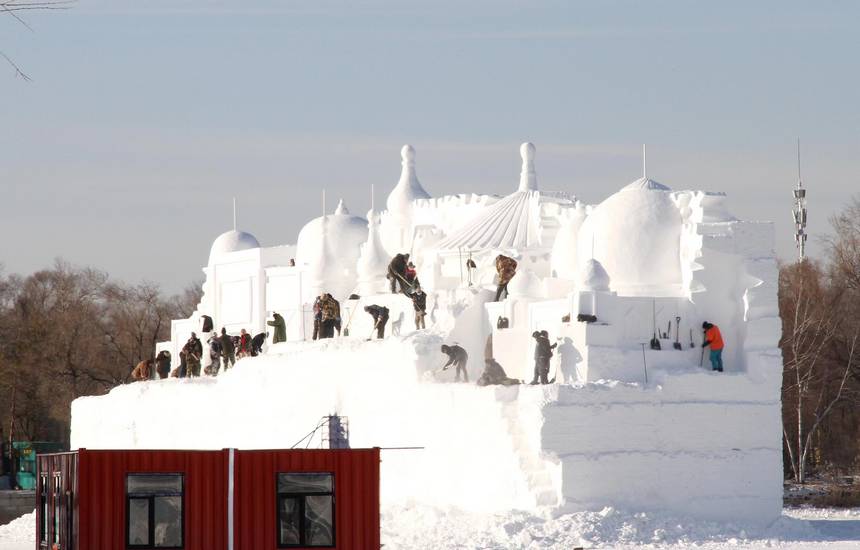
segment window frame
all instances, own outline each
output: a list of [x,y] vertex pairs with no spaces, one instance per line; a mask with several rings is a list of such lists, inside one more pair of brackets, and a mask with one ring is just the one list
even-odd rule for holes
[[61,472],[53,472],[52,479],[52,500],[51,498],[52,520],[51,524],[52,540],[48,542],[60,549],[61,543],[62,507],[63,485]]
[[[277,548],[336,548],[337,544],[336,527],[336,480],[334,472],[308,471],[294,471],[290,472],[275,472],[275,524]],[[305,539],[306,497],[310,496],[331,496],[332,541],[330,545],[314,545],[306,543]],[[284,475],[328,475],[331,479],[331,490],[327,492],[312,491],[298,492],[280,492],[279,487],[279,476]],[[295,544],[281,543],[281,503],[282,499],[297,499],[299,507],[299,516],[300,520],[299,531],[299,543]]]
[[39,511],[39,543],[40,547],[47,547],[49,543],[48,540],[49,533],[48,522],[49,498],[48,500],[49,490],[48,479],[49,475],[45,472],[41,472],[39,478],[40,489]]
[[[125,548],[136,550],[155,550],[159,549],[180,550],[185,549],[185,518],[186,512],[185,495],[186,489],[185,474],[181,472],[127,472],[125,478]],[[161,497],[179,497],[181,503],[180,526],[180,542],[178,546],[155,546],[155,499]],[[180,486],[179,493],[171,492],[149,493],[133,493],[129,491],[129,480],[131,476],[138,477],[177,476],[180,480]],[[146,500],[148,504],[148,532],[149,544],[138,545],[130,543],[129,539],[131,523],[130,519],[131,503],[132,499]]]

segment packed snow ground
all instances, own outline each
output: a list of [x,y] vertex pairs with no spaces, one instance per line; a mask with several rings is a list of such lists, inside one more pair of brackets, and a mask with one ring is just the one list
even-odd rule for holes
[[[685,520],[652,514],[632,514],[609,508],[596,512],[581,512],[548,519],[520,511],[497,515],[473,514],[422,507],[388,508],[382,514],[382,541],[387,549],[417,550],[426,549],[448,549],[517,550],[546,549],[571,550],[576,547],[625,549],[650,548],[721,550],[731,548],[754,550],[773,548],[805,550],[820,549],[860,549],[860,509],[834,509],[800,508],[786,509],[781,518],[768,528],[748,531],[739,525]],[[34,549],[35,513],[30,513],[0,528],[0,550],[30,550]]]

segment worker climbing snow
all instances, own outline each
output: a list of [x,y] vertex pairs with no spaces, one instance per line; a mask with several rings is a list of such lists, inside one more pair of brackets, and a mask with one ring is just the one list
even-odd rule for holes
[[150,359],[145,359],[147,360],[140,361],[137,365],[133,370],[131,374],[132,379],[136,381],[144,381],[152,379],[153,365],[153,361]]
[[512,258],[500,254],[496,258],[495,263],[498,279],[498,286],[495,301],[500,301],[503,290],[506,298],[508,294],[507,286],[511,279],[515,276],[517,267],[517,262]]
[[186,376],[191,377],[200,377],[200,372],[201,360],[203,351],[202,344],[193,331],[190,337],[183,348],[187,365]]
[[234,366],[236,361],[235,348],[232,337],[226,333],[226,328],[222,327],[220,339],[223,363],[223,367],[225,371],[230,367]]
[[389,311],[387,307],[374,304],[369,306],[364,306],[364,311],[370,314],[374,321],[374,329],[376,330],[378,339],[384,338],[384,330],[389,318]]
[[222,352],[222,346],[220,338],[213,332],[207,341],[209,348],[209,354],[211,362],[209,366],[204,371],[207,375],[215,376],[220,370],[220,360]]
[[722,353],[724,346],[723,339],[719,327],[706,321],[702,325],[704,332],[704,339],[703,348],[710,346],[710,352],[709,356],[713,371],[723,372]]
[[447,346],[449,345],[441,345],[441,351],[448,356],[448,362],[441,368],[446,371],[449,366],[454,365],[456,368],[455,382],[459,382],[461,371],[463,375],[463,382],[468,382],[468,375],[466,367],[468,362],[468,354],[465,349],[457,345]]
[[401,292],[408,295],[408,289],[409,285],[406,276],[407,267],[409,262],[409,254],[397,254],[391,261],[388,267],[387,277],[390,282],[391,294],[397,293],[396,286],[399,282]]
[[272,344],[275,344],[286,341],[286,324],[282,316],[278,312],[273,312],[273,320],[266,323],[274,328]]
[[415,290],[411,296],[415,313],[415,326],[416,330],[422,329],[426,328],[425,323],[427,294],[421,289],[420,285],[415,287]]
[[531,385],[542,384],[549,384],[548,376],[550,365],[550,360],[553,355],[552,351],[557,345],[556,343],[550,344],[547,331],[536,331],[532,335],[536,341],[535,354],[535,363],[534,376]]
[[336,323],[339,316],[339,305],[330,294],[324,293],[321,298],[320,305],[321,317],[319,338],[333,338]]

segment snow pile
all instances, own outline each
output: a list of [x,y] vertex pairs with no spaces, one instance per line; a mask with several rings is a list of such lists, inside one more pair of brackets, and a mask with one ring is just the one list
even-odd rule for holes
[[821,548],[833,543],[833,548],[860,548],[860,528],[852,522],[828,521],[823,525],[808,521],[807,514],[827,520],[859,517],[860,511],[842,511],[829,509],[789,512],[767,527],[757,528],[736,523],[705,522],[662,514],[634,513],[607,507],[599,511],[580,512],[549,518],[524,512],[514,512],[496,515],[470,514],[453,510],[445,511],[422,506],[384,509],[382,519],[382,541],[386,548],[405,549],[464,548],[499,549],[547,549],[570,550],[577,547],[590,548],[721,548]]
[[29,549],[34,541],[36,518],[36,512],[35,511],[24,515],[3,526],[0,526],[0,548],[3,548],[2,544],[9,543],[20,542],[31,543]]

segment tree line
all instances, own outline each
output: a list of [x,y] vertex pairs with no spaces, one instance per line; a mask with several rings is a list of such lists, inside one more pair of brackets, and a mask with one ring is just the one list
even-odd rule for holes
[[25,277],[0,273],[0,431],[5,432],[5,439],[58,441],[69,444],[70,404],[76,397],[103,394],[118,385],[129,382],[132,369],[141,360],[152,357],[156,342],[170,339],[170,319],[186,318],[192,313],[200,299],[200,284],[191,284],[179,295],[167,297],[157,284],[146,282],[132,285],[113,280],[104,271],[77,267],[58,259],[51,268],[39,271]]
[[783,357],[783,383],[782,388],[784,461],[786,477],[803,484],[811,474],[828,475],[846,475],[860,472],[860,330],[860,197],[855,197],[842,212],[831,219],[832,236],[825,241],[825,255],[818,261],[809,260],[781,266],[779,280],[779,305],[783,334],[780,344]]

